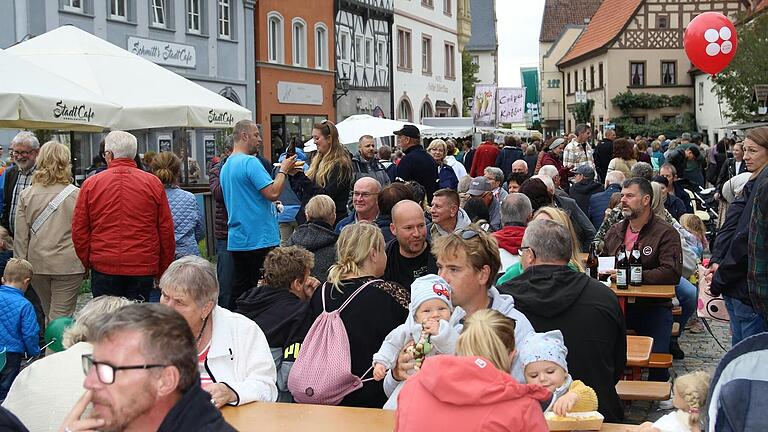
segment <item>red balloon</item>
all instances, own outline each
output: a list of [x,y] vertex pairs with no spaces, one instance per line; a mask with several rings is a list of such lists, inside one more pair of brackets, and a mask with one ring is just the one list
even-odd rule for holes
[[689,24],[685,30],[683,43],[686,54],[694,66],[706,73],[713,75],[718,73],[727,67],[734,57],[738,46],[738,41],[736,29],[727,17],[717,12],[705,12],[695,17]]

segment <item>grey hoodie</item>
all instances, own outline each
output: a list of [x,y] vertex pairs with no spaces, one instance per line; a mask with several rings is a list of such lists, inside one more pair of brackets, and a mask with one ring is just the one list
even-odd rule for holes
[[310,274],[322,282],[327,280],[329,268],[336,262],[336,252],[335,247],[339,235],[330,227],[321,223],[311,222],[298,226],[286,244],[301,246],[308,250],[314,254],[314,266]]
[[[468,227],[472,223],[465,211],[460,207],[457,216],[457,221],[456,226],[453,232],[455,233],[460,231]],[[450,234],[436,223],[430,223],[430,238],[433,240],[441,236],[448,234]]]

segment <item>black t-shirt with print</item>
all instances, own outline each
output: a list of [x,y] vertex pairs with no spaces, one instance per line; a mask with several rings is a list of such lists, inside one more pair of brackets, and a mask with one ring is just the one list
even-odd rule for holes
[[417,257],[411,258],[404,257],[400,252],[400,247],[396,238],[388,244],[386,249],[387,259],[387,265],[382,279],[398,283],[410,291],[411,285],[416,278],[429,274],[437,274],[437,266],[436,261],[431,252],[431,245],[427,241],[427,246],[423,252]]

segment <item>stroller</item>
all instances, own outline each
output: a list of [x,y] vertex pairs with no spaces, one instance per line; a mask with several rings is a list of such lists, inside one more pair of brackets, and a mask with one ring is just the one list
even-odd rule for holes
[[765,397],[768,392],[768,370],[765,366],[768,361],[768,333],[762,333],[743,340],[729,351],[720,362],[713,377],[708,394],[708,412],[706,417],[705,430],[709,432],[768,431],[768,418],[765,414],[768,407],[768,401]]

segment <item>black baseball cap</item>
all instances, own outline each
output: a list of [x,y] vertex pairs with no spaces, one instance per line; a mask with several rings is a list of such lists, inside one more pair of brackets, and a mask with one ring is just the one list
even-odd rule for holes
[[393,132],[394,135],[401,135],[416,139],[420,139],[420,131],[415,125],[405,124],[402,129]]

